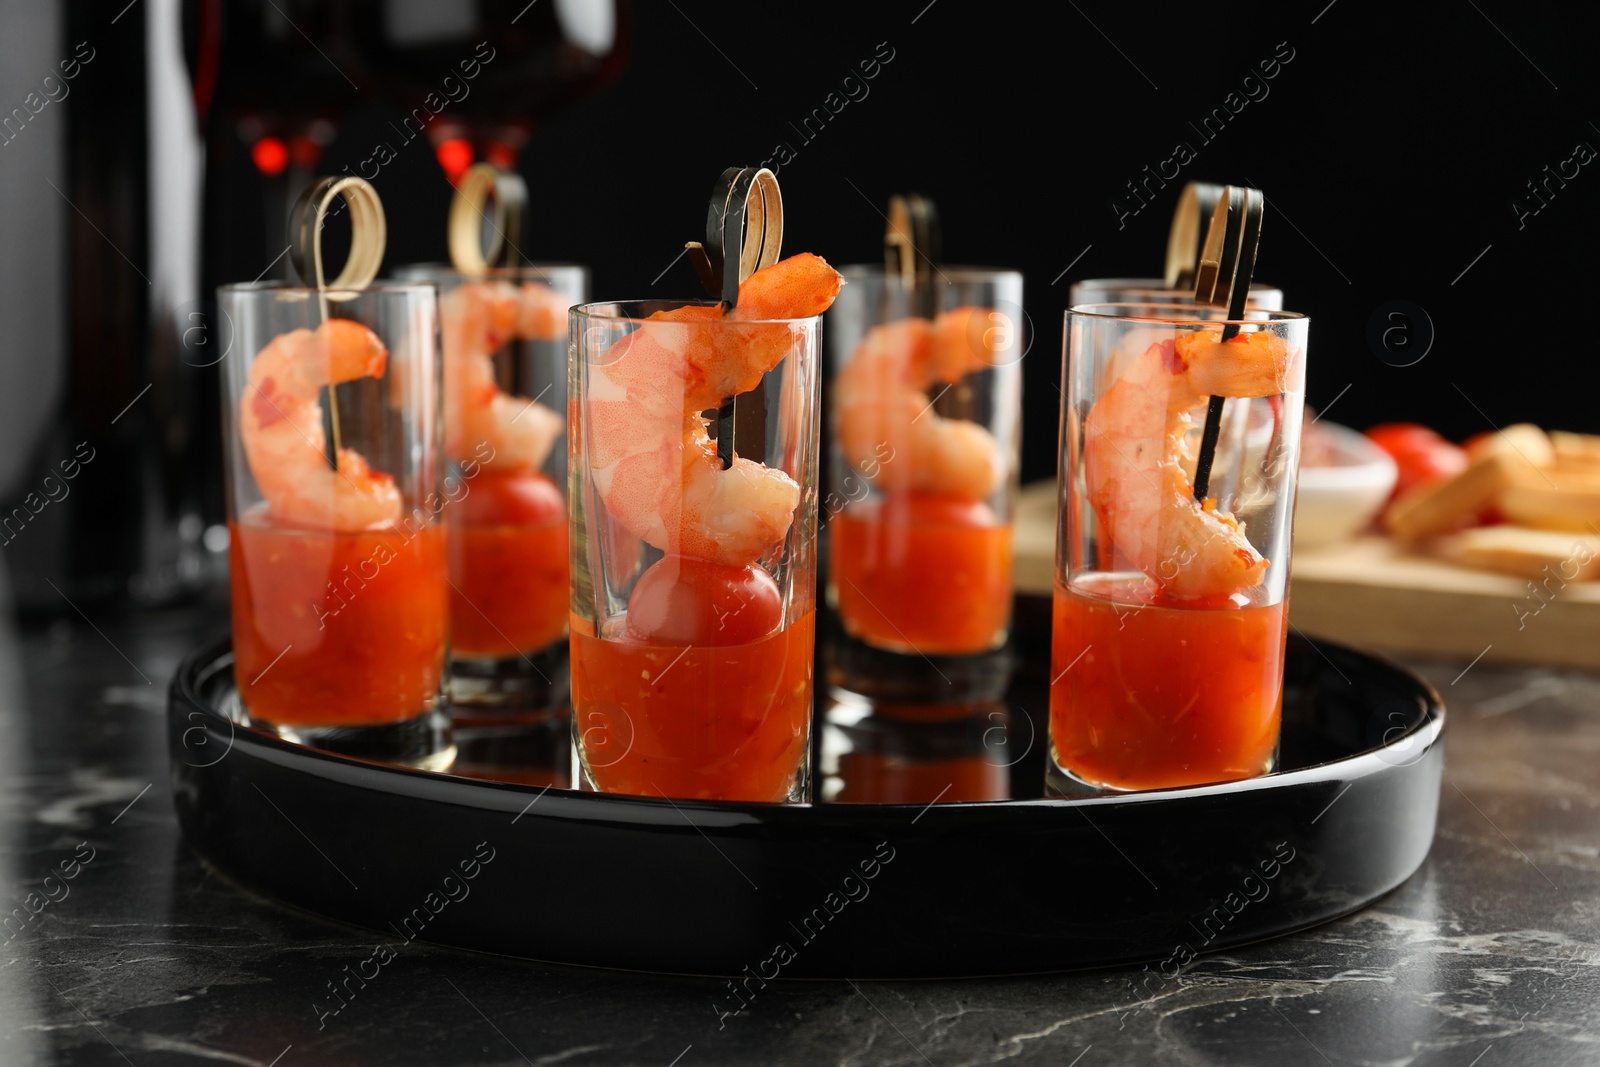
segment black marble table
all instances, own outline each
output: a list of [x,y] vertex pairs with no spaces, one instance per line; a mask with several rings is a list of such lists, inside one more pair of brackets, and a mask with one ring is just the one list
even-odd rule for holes
[[228,884],[187,850],[173,815],[163,731],[166,684],[183,653],[224,627],[216,607],[0,628],[0,873],[5,928],[0,940],[0,1064],[391,1064],[844,1064],[1221,1064],[1550,1065],[1600,1062],[1600,678],[1575,672],[1418,663],[1452,711],[1439,829],[1431,857],[1409,882],[1365,911],[1297,936],[1197,959],[1175,978],[1133,968],[999,980],[772,984],[741,1015],[719,1019],[723,981],[565,968],[408,943],[332,1015],[329,987],[372,956],[380,936],[277,907]]

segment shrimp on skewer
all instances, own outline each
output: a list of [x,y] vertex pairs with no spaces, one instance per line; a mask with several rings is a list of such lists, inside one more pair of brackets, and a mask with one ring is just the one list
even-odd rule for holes
[[288,524],[339,531],[363,530],[397,522],[401,511],[401,495],[391,476],[371,470],[363,456],[348,448],[339,449],[336,471],[327,464],[319,389],[365,377],[382,378],[389,353],[379,338],[368,327],[347,319],[329,319],[315,330],[298,329],[276,336],[254,359],[239,406],[240,434],[250,469],[274,517]]
[[[994,339],[1010,336],[1010,325],[999,313],[976,307],[961,307],[942,313],[931,322],[915,317],[879,325],[868,332],[835,383],[839,441],[847,461],[881,489],[946,494],[967,500],[984,500],[1000,486],[1007,473],[999,444],[985,427],[967,420],[945,418],[933,412],[928,390],[937,382],[953,385],[969,374],[989,366],[999,346]],[[998,325],[975,333],[975,317],[999,316]],[[890,445],[898,462],[882,464],[882,448]]]
[[502,393],[496,378],[492,355],[512,339],[553,341],[565,337],[569,301],[553,288],[532,280],[519,286],[504,281],[470,282],[455,288],[441,300],[441,320],[446,367],[447,451],[455,459],[466,459],[481,442],[492,447],[497,469],[535,471],[542,467],[565,426],[563,416],[536,401]]
[[1197,409],[1212,395],[1238,398],[1271,396],[1285,391],[1291,353],[1285,340],[1267,331],[1244,332],[1224,343],[1215,330],[1185,333],[1147,347],[1088,411],[1084,439],[1087,494],[1100,522],[1101,535],[1119,557],[1177,597],[1227,596],[1260,584],[1270,563],[1246,539],[1242,525],[1232,516],[1216,509],[1215,501],[1195,501],[1190,473],[1194,461],[1185,440]]
[[[718,307],[691,306],[660,313],[608,349],[602,361],[589,369],[587,443],[594,487],[619,525],[662,551],[737,567],[751,564],[784,539],[800,500],[800,487],[784,472],[738,456],[724,471],[702,413],[729,397],[752,390],[804,334],[803,328],[771,320],[809,317],[823,312],[838,293],[841,277],[820,257],[801,253],[755,273],[741,284],[739,302],[726,319]],[[727,319],[747,321],[744,325],[725,325]]]

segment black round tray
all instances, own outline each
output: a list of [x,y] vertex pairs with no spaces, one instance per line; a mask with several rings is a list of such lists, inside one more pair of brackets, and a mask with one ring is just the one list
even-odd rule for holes
[[178,815],[192,847],[237,882],[279,900],[375,930],[392,946],[413,939],[556,962],[739,977],[738,989],[775,978],[867,978],[999,975],[1150,960],[1169,973],[1196,954],[1300,930],[1358,909],[1401,883],[1421,864],[1432,842],[1440,793],[1444,708],[1428,684],[1396,665],[1326,642],[1290,637],[1280,773],[1240,783],[1083,800],[1042,797],[1048,658],[1048,600],[1019,597],[1009,709],[1030,741],[1011,767],[1012,800],[929,804],[731,804],[628,797],[406,769],[305,748],[234,722],[230,645],[220,640],[185,659],[170,688],[169,739]]

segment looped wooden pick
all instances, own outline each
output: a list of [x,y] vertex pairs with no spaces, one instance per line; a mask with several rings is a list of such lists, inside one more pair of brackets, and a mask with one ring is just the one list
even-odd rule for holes
[[942,232],[937,208],[930,199],[914,194],[891,196],[885,234],[885,265],[887,274],[899,276],[910,298],[911,311],[917,316],[932,319],[938,310],[938,292],[931,279],[941,260]]
[[[303,191],[290,213],[289,234],[291,263],[304,282],[317,290],[319,322],[329,319],[328,301],[348,300],[377,277],[386,247],[386,220],[381,201],[373,185],[358,177],[321,177]],[[350,251],[338,276],[330,284],[325,278],[321,241],[323,226],[332,203],[341,196],[349,207],[351,219]],[[337,471],[341,446],[336,392],[330,384],[325,429],[332,445],[328,458],[330,466]]]
[[[481,277],[493,268],[522,266],[527,261],[521,250],[522,228],[528,205],[528,188],[519,174],[488,163],[479,163],[469,168],[454,193],[448,221],[448,237],[451,260],[457,271],[468,277]],[[489,222],[488,248],[484,247],[483,224]],[[484,210],[492,204],[492,216]]]
[[[941,289],[934,284],[934,274],[942,274],[942,227],[938,210],[932,200],[919,194],[893,195],[889,203],[884,241],[886,274],[899,277],[906,295],[909,314],[932,321],[941,309]],[[931,403],[934,412],[944,418],[971,419],[971,389],[964,383],[957,383],[940,390]]]
[[[767,168],[727,168],[718,179],[708,205],[705,242],[686,242],[686,248],[705,289],[721,301],[725,314],[737,305],[739,284],[756,271],[777,262],[781,247],[783,227],[783,206],[776,175]],[[729,260],[739,264],[734,272],[725,269]]]
[[[719,299],[725,315],[737,306],[739,285],[753,273],[778,262],[783,232],[783,205],[776,175],[767,168],[734,168],[725,169],[714,187],[707,213],[705,242],[686,242],[686,249],[708,294]],[[735,453],[735,431],[738,397],[723,398],[717,409],[716,432],[718,455],[724,470],[731,467]],[[753,398],[764,407],[764,395],[757,392]]]
[[1225,190],[1224,186],[1206,182],[1190,182],[1182,189],[1171,223],[1166,253],[1164,284],[1167,289],[1189,289],[1194,286],[1196,269],[1205,247],[1208,225]]
[[[1247,187],[1227,186],[1215,207],[1204,247],[1195,270],[1195,299],[1197,303],[1225,309],[1228,321],[1223,328],[1220,340],[1227,342],[1239,333],[1238,321],[1243,316],[1257,256],[1265,199],[1261,191]],[[1213,395],[1209,400],[1195,476],[1194,495],[1198,501],[1206,498],[1226,398]]]

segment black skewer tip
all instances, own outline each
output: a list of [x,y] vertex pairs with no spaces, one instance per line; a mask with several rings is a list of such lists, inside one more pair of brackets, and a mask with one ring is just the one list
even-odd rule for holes
[[1202,501],[1208,496],[1209,482],[1217,445],[1219,438],[1225,398],[1217,395],[1209,398],[1194,482],[1194,498]]
[[[1229,321],[1243,318],[1256,259],[1265,197],[1257,190],[1230,186],[1225,189],[1217,204],[1196,274],[1196,302],[1225,308]],[[1225,397],[1213,396],[1208,399],[1207,415],[1197,459],[1194,493],[1195,500],[1206,500],[1220,432]],[[1237,320],[1224,323],[1220,341],[1226,343],[1240,332]]]
[[716,428],[717,452],[723,470],[731,468],[735,455],[735,433],[736,397],[723,399],[717,410]]

